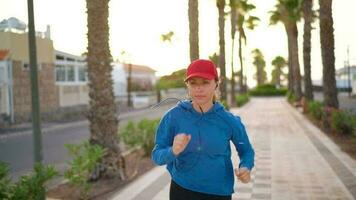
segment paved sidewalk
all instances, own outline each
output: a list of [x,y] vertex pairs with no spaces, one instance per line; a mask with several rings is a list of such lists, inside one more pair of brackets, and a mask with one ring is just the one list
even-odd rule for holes
[[[232,200],[266,199],[280,200],[293,199],[300,199],[341,200],[356,199],[356,161],[351,158],[340,150],[334,143],[317,128],[308,121],[296,110],[287,103],[284,98],[275,97],[277,98],[254,98],[246,105],[240,109],[231,109],[232,112],[240,115],[245,125],[256,153],[255,163],[255,167],[252,172],[252,181],[246,185],[239,182],[235,182],[235,192]],[[168,200],[170,178],[164,167],[156,167],[120,191],[115,194],[111,199],[115,200]],[[236,151],[232,158],[234,165],[237,166],[238,162]]]

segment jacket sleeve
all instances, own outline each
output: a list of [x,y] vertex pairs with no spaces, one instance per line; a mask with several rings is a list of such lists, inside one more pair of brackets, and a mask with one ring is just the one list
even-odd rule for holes
[[232,142],[233,142],[238,153],[238,155],[240,159],[239,168],[241,167],[245,167],[249,169],[250,171],[254,166],[254,161],[255,153],[247,135],[246,130],[242,122],[241,121],[240,117],[236,116],[235,116],[237,119],[237,123],[233,131],[232,138]]
[[171,122],[171,114],[167,113],[161,120],[159,124],[156,132],[155,141],[155,145],[152,151],[152,160],[158,165],[163,165],[168,164],[174,161],[176,157],[173,153],[172,148],[173,141],[174,137],[173,126]]

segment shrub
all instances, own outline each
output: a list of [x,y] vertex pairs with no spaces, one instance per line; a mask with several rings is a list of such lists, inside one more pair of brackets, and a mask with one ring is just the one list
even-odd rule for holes
[[87,199],[92,185],[88,180],[89,180],[91,174],[99,163],[100,159],[104,156],[104,150],[101,146],[97,145],[92,145],[87,141],[80,144],[65,144],[65,146],[69,152],[73,159],[70,163],[70,169],[66,170],[64,175],[66,179],[68,179],[70,183],[80,188],[80,195],[82,199]]
[[332,112],[332,128],[338,132],[344,134],[349,135],[353,134],[354,129],[355,131],[356,126],[354,117],[348,112],[346,111],[339,110],[337,111]]
[[8,175],[9,171],[8,165],[6,163],[0,162],[0,199],[3,200],[32,200],[45,199],[46,188],[45,184],[53,178],[58,175],[58,173],[53,166],[45,166],[37,162],[34,167],[34,173],[27,175],[21,176],[19,181],[16,183],[12,183]]
[[287,100],[292,103],[295,102],[296,98],[294,94],[292,93],[294,92],[288,91],[286,95],[287,96]]
[[119,134],[119,136],[124,142],[126,144],[130,147],[135,147],[139,146],[143,148],[144,151],[146,156],[149,156],[154,146],[155,133],[159,122],[159,120],[153,120],[143,119],[137,124],[136,124],[131,121],[127,124],[123,131]]
[[276,88],[276,86],[272,84],[265,84],[256,87],[250,90],[249,93],[252,96],[282,96],[286,95],[287,91],[287,89],[285,88],[279,88],[281,89]]
[[312,101],[308,103],[308,110],[310,114],[313,118],[317,120],[321,120],[323,115],[323,106],[321,102],[316,101]]
[[7,200],[12,199],[13,192],[14,188],[14,184],[12,184],[9,175],[8,177],[9,171],[9,169],[7,164],[3,162],[0,161],[0,199],[2,199]]
[[240,107],[242,106],[249,101],[249,95],[247,94],[243,94],[239,95],[236,95],[235,99],[236,101],[237,106]]
[[37,163],[34,168],[34,174],[23,176],[21,177],[19,182],[16,185],[13,192],[14,192],[12,199],[16,199],[23,200],[21,199],[32,200],[45,199],[46,188],[45,186],[46,182],[47,182],[53,178],[58,175],[58,173],[53,166],[45,166],[41,164]]

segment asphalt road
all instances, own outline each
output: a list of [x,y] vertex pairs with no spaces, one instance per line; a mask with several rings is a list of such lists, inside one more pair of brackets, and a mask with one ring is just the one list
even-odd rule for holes
[[[65,168],[66,164],[70,159],[64,144],[71,143],[78,143],[89,138],[89,130],[88,121],[80,121],[78,122],[57,124],[47,127],[42,130],[42,139],[44,163],[53,165],[61,171]],[[31,129],[27,131],[17,132],[0,136],[0,160],[6,162],[10,165],[11,176],[15,180],[22,175],[32,170],[33,164],[33,142]],[[119,128],[123,128],[128,121],[138,121],[144,118],[149,119],[156,119],[161,117],[173,104],[164,105],[154,109],[148,109],[138,110],[120,114],[119,116],[120,122]]]
[[[354,97],[349,98],[348,93],[344,92],[339,92],[338,95],[339,107],[342,109],[348,110],[349,111],[355,115],[356,115],[356,98]],[[323,101],[323,93],[321,92],[314,92],[314,99],[319,101]]]

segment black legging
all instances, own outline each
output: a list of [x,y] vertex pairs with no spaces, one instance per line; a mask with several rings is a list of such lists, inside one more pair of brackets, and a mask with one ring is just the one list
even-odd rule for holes
[[222,196],[206,194],[193,191],[186,189],[180,186],[172,180],[171,182],[170,189],[170,200],[231,200],[231,195],[227,196]]

